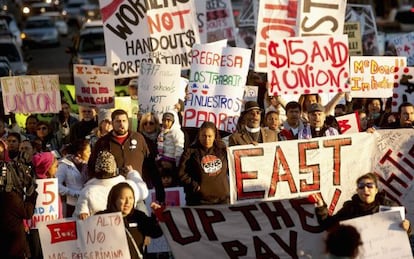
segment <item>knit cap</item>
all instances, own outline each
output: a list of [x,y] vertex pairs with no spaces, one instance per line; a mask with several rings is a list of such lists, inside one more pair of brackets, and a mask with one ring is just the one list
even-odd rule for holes
[[95,167],[95,171],[97,175],[96,177],[101,179],[110,178],[116,176],[117,172],[117,166],[115,158],[112,154],[107,151],[101,151],[98,155],[96,160]]
[[33,166],[34,166],[37,178],[42,179],[46,179],[47,177],[47,173],[51,167],[55,159],[55,157],[52,152],[40,152],[42,153],[37,153],[33,156],[32,160]]

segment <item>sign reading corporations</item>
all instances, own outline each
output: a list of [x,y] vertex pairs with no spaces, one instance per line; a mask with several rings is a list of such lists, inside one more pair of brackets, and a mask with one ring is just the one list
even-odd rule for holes
[[237,121],[241,111],[242,106],[242,102],[249,65],[251,53],[251,49],[225,47],[225,41],[212,44],[194,44],[191,71],[189,81],[190,92],[185,104],[185,110],[183,118],[183,126],[188,127],[200,127],[204,121],[210,121],[216,124],[217,128],[222,131],[231,132],[235,131]]
[[10,113],[58,113],[61,109],[60,87],[58,75],[37,75],[35,76],[24,76],[4,77],[0,78],[1,82],[3,102],[4,109],[6,114]]
[[268,65],[267,70],[269,85],[269,95],[301,94],[320,93],[329,93],[345,91],[349,91],[347,82],[349,75],[349,66],[348,43],[346,35],[324,36],[279,38],[270,31],[270,39],[267,44],[268,50],[267,57]]
[[136,76],[139,72],[139,66],[143,62],[162,64],[180,64],[184,70],[190,68],[191,52],[192,45],[199,42],[199,34],[194,2],[190,0],[177,1],[173,0],[167,0],[162,2],[138,0],[134,2],[126,0],[116,1],[100,0],[101,13],[104,24],[105,42],[108,66],[113,67],[116,78]]

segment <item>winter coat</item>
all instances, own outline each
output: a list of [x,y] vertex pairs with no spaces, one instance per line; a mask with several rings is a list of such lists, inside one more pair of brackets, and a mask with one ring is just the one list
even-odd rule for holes
[[200,144],[196,142],[184,152],[180,163],[179,172],[179,177],[186,194],[187,205],[218,204],[224,204],[229,203],[229,196],[228,167],[226,148],[224,143],[216,144],[211,148],[207,150],[203,148]]
[[70,205],[75,206],[77,201],[77,197],[79,196],[84,185],[87,179],[86,172],[80,172],[74,162],[67,158],[64,158],[59,161],[58,171],[57,169],[56,177],[58,178],[59,190],[59,194],[66,197],[66,203]]
[[[242,128],[241,130],[237,131],[230,135],[229,140],[229,146],[242,145],[252,144],[255,142],[254,141],[246,129]],[[274,142],[278,141],[278,139],[277,132],[273,131],[269,129],[261,128],[260,131],[262,140],[261,143]]]

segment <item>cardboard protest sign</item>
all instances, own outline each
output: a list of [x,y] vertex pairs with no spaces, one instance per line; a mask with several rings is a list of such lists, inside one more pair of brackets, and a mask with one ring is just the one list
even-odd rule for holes
[[371,5],[347,4],[346,9],[345,22],[359,22],[361,26],[362,41],[363,53],[364,56],[379,56],[379,49],[377,37],[378,33],[377,32],[376,22],[373,10]]
[[320,0],[315,2],[311,1],[300,1],[300,6],[298,10],[299,25],[298,36],[305,36],[328,35],[339,35],[343,34],[345,12],[346,10],[346,0]]
[[194,44],[191,71],[189,81],[189,94],[186,100],[183,121],[183,127],[200,127],[204,121],[209,121],[215,123],[218,129],[223,131],[230,132],[235,131],[236,124],[242,108],[242,101],[249,65],[251,50],[247,49],[226,47],[222,47],[224,42],[212,44]]
[[393,90],[392,101],[391,107],[393,112],[398,112],[398,107],[404,102],[409,102],[414,104],[414,67],[402,67],[397,69],[395,76],[395,81]]
[[349,67],[348,44],[347,35],[303,37],[280,38],[271,31],[269,34],[270,38],[267,43],[268,50],[267,57],[268,66],[267,72],[269,84],[269,95],[302,94],[343,92],[349,91],[347,82],[349,75]]
[[125,0],[116,1],[100,0],[100,5],[104,27],[107,66],[114,68],[115,78],[138,76],[140,64],[144,62],[160,64],[178,64],[182,66],[182,69],[188,69],[190,66],[192,44],[199,42],[199,36],[196,12],[195,11],[194,1],[181,1],[177,2],[165,1],[162,3],[152,1],[138,2],[137,3]]
[[49,222],[43,222],[38,224],[39,234],[44,258],[121,258],[130,259],[130,255],[128,246],[123,218],[120,212],[112,213],[90,216],[85,220],[75,220],[72,218],[63,219]]
[[232,4],[230,0],[222,0],[220,1],[212,0],[201,1],[206,3],[206,7],[207,29],[207,42],[213,42],[225,39],[231,41],[235,41],[235,26],[233,12],[232,8]]
[[27,221],[29,227],[33,229],[37,228],[37,224],[40,222],[45,222],[54,220],[58,219],[59,215],[59,200],[58,183],[57,178],[53,178],[49,179],[36,179],[37,188],[36,189],[38,196],[36,200],[36,204],[34,214],[31,219]]
[[349,134],[356,133],[360,132],[360,126],[359,117],[358,113],[351,113],[349,114],[344,115],[340,116],[337,116],[336,119],[340,128],[341,134]]
[[408,33],[392,37],[389,42],[391,44],[395,47],[398,56],[403,56],[407,57],[407,66],[414,66],[414,32],[409,32],[411,33]]
[[180,65],[173,65],[142,63],[140,69],[140,75],[138,79],[139,95],[138,93],[139,111],[143,114],[151,112],[158,116],[158,117],[161,122],[163,113],[173,109],[175,104],[178,103],[178,99],[182,97],[184,90],[182,87],[180,75]]
[[[183,206],[186,204],[185,199],[184,187],[170,187],[165,189],[165,203],[166,207]],[[147,247],[147,252],[150,253],[169,252],[171,250],[164,235],[158,238],[152,238],[150,243]],[[145,202],[148,211],[151,211],[150,204],[156,201],[155,189],[150,189],[150,192]]]
[[271,37],[270,32],[272,32],[273,37],[279,38],[292,37],[297,36],[297,16],[298,0],[261,0],[259,4],[259,9],[257,29],[254,62],[255,65],[254,70],[257,72],[267,72],[267,68],[268,64],[267,59],[268,48],[267,46],[268,42]]
[[5,114],[14,113],[58,113],[61,109],[61,99],[59,85],[59,79],[58,75],[37,75],[35,76],[26,76],[4,77],[1,78],[2,95]]
[[384,212],[343,221],[340,224],[353,226],[357,229],[361,236],[362,245],[359,249],[358,259],[378,259],[401,258],[413,258],[413,257],[407,233],[401,228],[401,217],[399,211],[392,211],[388,212]]
[[363,54],[360,24],[359,22],[348,22],[344,24],[344,34],[347,34],[348,36],[349,55],[352,56],[362,56]]
[[74,64],[74,82],[76,89],[76,101],[78,105],[89,106],[95,106],[99,108],[114,108],[115,88],[113,70],[109,67],[86,65]]
[[387,98],[392,96],[394,85],[394,81],[395,69],[398,67],[405,67],[406,63],[406,57],[397,57],[379,56],[375,57],[359,56],[350,56],[350,89],[352,97],[373,98],[378,98],[380,97]]
[[225,205],[167,208],[163,215],[166,220],[161,225],[163,232],[166,236],[175,258],[192,258],[196,255],[200,255],[200,258],[298,258],[302,256],[309,258],[323,258],[324,248],[323,235],[314,215],[314,205],[309,205],[306,199],[287,200],[268,202],[252,203],[244,205]]

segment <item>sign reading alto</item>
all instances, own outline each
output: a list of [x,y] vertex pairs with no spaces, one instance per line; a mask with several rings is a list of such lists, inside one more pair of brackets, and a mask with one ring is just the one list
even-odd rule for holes
[[114,108],[115,88],[113,70],[109,67],[86,65],[74,64],[74,82],[76,89],[76,101],[78,105],[91,106],[95,106],[101,108]]
[[192,45],[199,42],[199,36],[197,20],[194,3],[192,0],[175,1],[173,0],[159,1],[147,1],[143,0],[131,1],[124,0],[116,1],[100,0],[100,5],[104,27],[106,51],[108,65],[114,69],[115,77],[119,78],[137,76],[139,72],[139,66],[143,62],[162,64],[180,64],[184,70],[190,68],[191,52]]
[[299,94],[324,93],[342,92],[349,91],[347,82],[349,75],[349,67],[348,42],[347,35],[303,37],[279,38],[270,31],[270,39],[267,45],[268,50],[267,57],[268,66],[267,68],[268,80],[270,84],[269,95]]
[[407,57],[393,57],[377,56],[373,57],[361,56],[350,56],[350,89],[353,97],[370,98],[381,98],[379,97],[387,98],[392,96],[393,92],[396,68],[401,68],[405,67],[407,61]]
[[190,90],[187,100],[186,98],[183,126],[188,127],[200,127],[204,121],[209,121],[215,123],[218,129],[223,131],[230,132],[235,131],[238,118],[241,112],[243,95],[250,61],[251,49],[225,47],[225,41],[221,42],[206,44],[195,44],[193,49],[191,71],[189,81]]
[[61,109],[61,105],[60,88],[58,75],[37,75],[35,76],[26,76],[4,77],[1,78],[1,84],[4,109],[6,114],[11,113],[58,113]]

